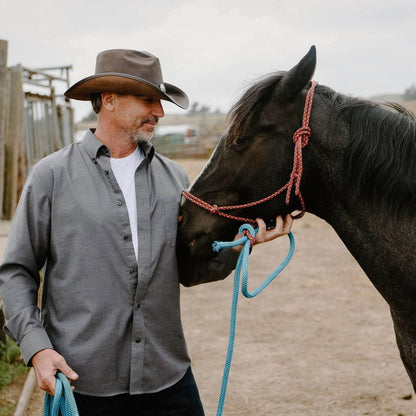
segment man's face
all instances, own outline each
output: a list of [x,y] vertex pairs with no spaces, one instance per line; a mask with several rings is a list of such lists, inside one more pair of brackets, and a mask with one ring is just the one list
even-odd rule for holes
[[154,129],[158,122],[159,118],[164,117],[164,112],[160,100],[155,98],[141,96],[116,94],[115,103],[114,121],[117,125],[117,127],[125,133],[128,138],[134,142],[148,141],[152,138]]

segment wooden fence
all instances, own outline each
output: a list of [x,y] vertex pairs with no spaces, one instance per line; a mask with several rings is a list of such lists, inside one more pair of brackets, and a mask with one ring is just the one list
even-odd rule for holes
[[9,220],[13,215],[27,174],[30,169],[38,160],[72,142],[74,134],[73,112],[69,101],[61,95],[56,94],[56,88],[58,84],[69,86],[69,75],[70,66],[34,69],[30,69],[19,65],[11,67],[7,67],[7,41],[0,40],[0,218]]

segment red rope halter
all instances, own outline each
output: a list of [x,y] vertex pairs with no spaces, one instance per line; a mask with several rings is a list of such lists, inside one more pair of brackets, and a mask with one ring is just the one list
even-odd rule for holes
[[239,221],[256,224],[256,220],[229,214],[223,211],[249,208],[269,201],[277,196],[286,189],[286,204],[289,204],[291,192],[293,187],[295,188],[295,195],[298,196],[301,206],[301,212],[293,218],[301,218],[305,212],[305,204],[300,190],[300,186],[303,168],[302,155],[302,150],[308,143],[311,134],[311,130],[309,124],[313,100],[314,92],[317,82],[313,81],[311,87],[306,96],[303,116],[302,125],[294,134],[293,141],[295,144],[293,166],[289,181],[281,188],[272,194],[262,199],[252,202],[240,205],[218,206],[214,204],[212,205],[195,196],[187,191],[183,191],[183,195],[186,199],[213,214]]

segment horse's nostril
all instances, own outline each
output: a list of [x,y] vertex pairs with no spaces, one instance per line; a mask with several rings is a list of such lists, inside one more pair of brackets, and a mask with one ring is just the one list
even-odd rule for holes
[[197,242],[195,238],[194,240],[190,242],[188,246],[191,248],[195,246],[196,242]]

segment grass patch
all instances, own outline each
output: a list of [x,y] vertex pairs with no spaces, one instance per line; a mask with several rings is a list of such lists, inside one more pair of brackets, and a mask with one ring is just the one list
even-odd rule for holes
[[16,407],[15,404],[11,403],[0,403],[0,416],[9,416],[13,414],[15,410]]
[[16,344],[9,338],[6,338],[6,343],[0,342],[0,416],[9,416],[13,414],[17,403],[13,400],[7,400],[7,391],[6,387],[13,381],[15,377],[19,376],[27,372],[28,369],[22,360],[20,351]]
[[23,374],[27,372],[27,368],[22,360],[20,350],[12,340],[8,338],[5,344],[0,343],[0,391],[6,386],[11,383],[16,376]]

